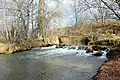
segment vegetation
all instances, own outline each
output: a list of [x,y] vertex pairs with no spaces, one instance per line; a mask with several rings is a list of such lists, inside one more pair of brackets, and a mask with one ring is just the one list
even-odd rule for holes
[[86,38],[81,39],[81,43],[85,45],[89,45],[87,44],[91,41],[87,38],[89,37],[84,37]]
[[[54,1],[58,4],[57,5],[54,9],[50,10],[48,10],[48,2],[44,0],[38,0],[38,3],[35,2],[35,0],[12,0],[11,2],[12,6],[6,5],[6,9],[5,6],[2,8],[1,9],[3,10],[4,16],[1,16],[1,20],[3,20],[5,28],[0,32],[1,34],[0,39],[1,43],[21,44],[28,46],[27,44],[32,43],[34,43],[34,39],[43,40],[43,42],[46,38],[54,36],[70,36],[71,42],[72,44],[81,43],[86,45],[88,44],[103,45],[114,46],[119,44],[119,39],[120,23],[119,18],[120,20],[119,13],[120,4],[119,6],[119,0],[111,0],[107,1],[103,0],[94,0],[90,1],[86,0],[79,1],[81,0],[71,0],[71,5],[70,3],[72,13],[73,13],[74,18],[74,22],[66,26],[64,27],[66,28],[48,28],[51,26],[62,26],[57,24],[59,24],[59,23],[57,19],[60,19],[62,16],[62,10],[60,10],[60,9],[62,2],[61,2],[58,0]],[[95,14],[93,8],[95,9],[97,14]],[[53,23],[49,23],[53,21],[54,20],[56,21]],[[87,13],[86,12],[91,14],[89,15],[84,13]],[[1,3],[5,4],[5,3],[1,1]],[[117,36],[119,38],[114,38]],[[89,16],[87,19],[86,16]],[[52,24],[56,24],[57,25],[52,25]],[[68,15],[67,12],[66,15]],[[113,40],[110,39],[113,38]],[[11,17],[12,15],[12,19]]]
[[[98,72],[97,77],[96,75],[95,80],[119,80],[120,78],[120,47],[120,0],[70,0],[65,3],[65,0],[8,0],[11,2],[7,2],[4,0],[0,0],[0,53],[13,53],[19,51],[28,50],[34,47],[45,46],[43,45],[59,44],[60,42],[60,37],[62,43],[74,44],[78,44],[91,45],[94,50],[98,50],[103,47],[99,47],[101,46],[110,46],[114,47],[117,46],[118,48],[117,50],[113,50],[113,52],[108,54],[110,57],[109,61],[102,66]],[[48,2],[50,1],[56,6],[50,5],[52,4]],[[63,47],[63,45],[59,45],[58,47]]]

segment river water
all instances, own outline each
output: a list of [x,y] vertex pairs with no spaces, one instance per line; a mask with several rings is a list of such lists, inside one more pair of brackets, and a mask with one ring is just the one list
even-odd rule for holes
[[[47,48],[43,47],[45,48],[39,48],[33,49],[29,51],[20,52],[13,54],[5,55],[7,54],[0,55],[0,80],[91,80],[92,77],[96,74],[99,67],[103,64],[105,60],[108,60],[105,58],[101,58],[93,56],[89,56],[80,54],[81,55],[76,54],[76,51],[78,50],[71,50],[59,48],[58,49],[54,48]],[[78,51],[81,52],[83,51]]]

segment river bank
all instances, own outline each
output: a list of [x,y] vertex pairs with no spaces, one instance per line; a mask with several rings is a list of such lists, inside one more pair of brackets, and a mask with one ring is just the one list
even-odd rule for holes
[[8,44],[0,43],[0,54],[8,54],[20,51],[24,51],[32,49],[31,48],[31,46],[20,45],[16,44]]
[[60,42],[59,43],[59,38],[55,36],[51,37],[42,39],[44,38],[42,38],[38,39],[40,38],[36,39],[29,39],[29,38],[25,40],[20,43],[15,43],[17,42],[11,43],[8,41],[3,42],[5,41],[1,42],[0,43],[0,54],[8,54],[17,52],[30,50],[30,49],[38,47],[45,47],[52,46],[54,44],[59,44]]
[[107,61],[99,68],[98,72],[93,78],[93,80],[120,80],[120,55],[119,51],[120,53],[120,48],[116,48],[112,50],[107,54],[108,59],[109,57],[108,61]]
[[9,54],[22,51],[26,51],[31,49],[37,47],[47,46],[48,45],[40,41],[31,41],[29,42],[25,42],[20,44],[12,43],[13,44],[9,43],[0,43],[0,54]]

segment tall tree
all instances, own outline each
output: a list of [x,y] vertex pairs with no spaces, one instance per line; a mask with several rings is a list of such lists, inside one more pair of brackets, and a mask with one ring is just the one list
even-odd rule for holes
[[43,37],[43,24],[44,26],[43,22],[45,15],[44,14],[45,10],[44,12],[45,1],[43,0],[39,0],[38,9],[38,37]]

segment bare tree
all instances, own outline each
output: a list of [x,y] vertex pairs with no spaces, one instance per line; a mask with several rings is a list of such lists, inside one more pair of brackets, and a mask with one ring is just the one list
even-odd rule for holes
[[[106,7],[107,5],[107,8],[113,12],[116,17],[120,20],[120,13],[118,13],[119,11],[117,11],[109,4],[110,3],[104,0],[101,0],[102,4],[103,2]],[[120,11],[120,1],[120,0],[109,0],[117,4],[119,8]],[[117,7],[115,6],[114,6],[115,8]],[[113,5],[114,5],[114,4],[113,3]]]
[[5,21],[4,19],[4,24],[6,28],[5,27],[5,32],[7,40],[13,43],[14,42],[20,43],[21,41],[27,39],[28,35],[30,16],[30,12],[31,4],[32,4],[34,0],[13,0],[9,3],[13,4],[9,6],[9,4],[8,6],[5,2],[4,4],[6,4],[3,8],[5,10],[4,13],[5,14],[4,17]]
[[57,3],[57,5],[55,9],[49,10],[48,9],[47,3],[48,5],[49,3],[47,1],[43,0],[39,0],[39,5],[38,9],[39,7],[38,11],[39,9],[38,14],[38,37],[43,37],[41,38],[47,37],[47,33],[48,27],[51,23],[50,23],[54,18],[54,21],[56,17],[60,17],[58,16],[62,13],[60,13],[56,10],[59,9],[60,5],[60,1],[59,0],[55,0]]

